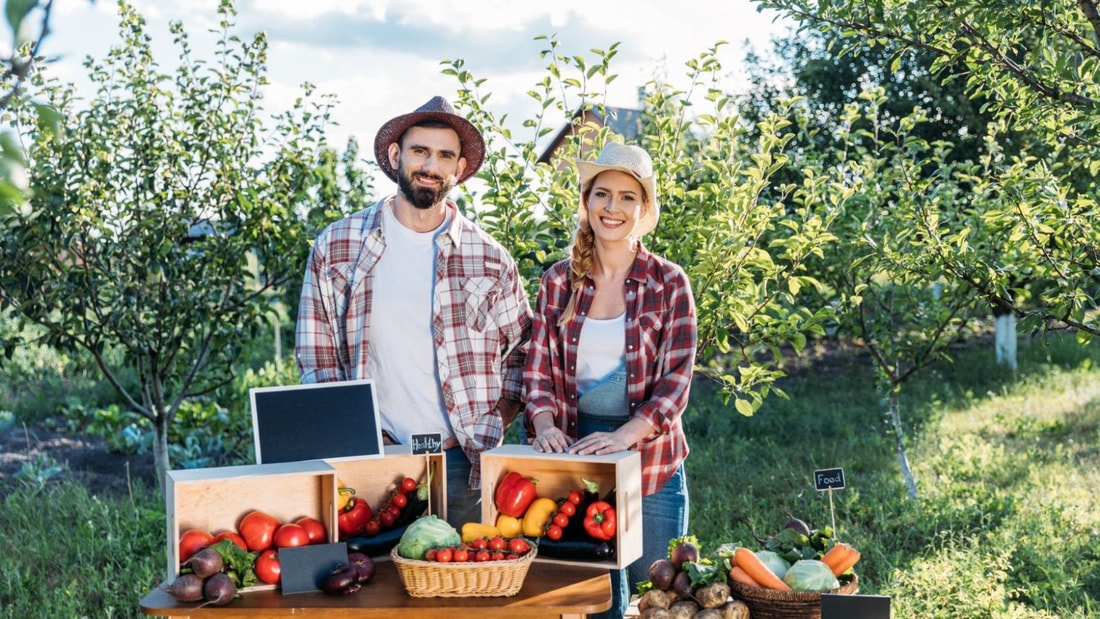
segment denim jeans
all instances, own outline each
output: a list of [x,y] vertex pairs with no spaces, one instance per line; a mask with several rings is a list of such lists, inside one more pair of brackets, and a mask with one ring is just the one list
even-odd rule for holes
[[481,522],[481,490],[468,490],[471,464],[461,447],[454,447],[446,450],[447,506],[447,521],[458,530],[465,522]]
[[[657,493],[642,498],[642,524],[643,552],[641,557],[621,570],[611,570],[612,600],[611,608],[603,613],[589,616],[604,619],[621,619],[628,609],[631,595],[637,593],[637,583],[648,580],[648,569],[654,561],[668,556],[669,540],[686,535],[689,511],[689,497],[684,467],[682,462],[672,477]],[[625,418],[600,418],[581,414],[578,418],[578,436],[585,436],[593,432],[605,432],[612,431],[625,422]]]

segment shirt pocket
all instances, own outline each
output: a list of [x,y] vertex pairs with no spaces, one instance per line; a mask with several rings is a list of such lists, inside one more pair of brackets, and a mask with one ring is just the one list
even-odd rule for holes
[[495,279],[487,277],[475,277],[467,280],[464,285],[465,300],[466,324],[471,330],[478,332],[486,332],[493,324],[492,308],[498,296]]
[[658,352],[662,337],[663,329],[663,315],[659,312],[647,312],[642,314],[638,317],[639,333],[639,344],[645,359],[649,362],[654,361]]
[[332,312],[334,317],[344,318],[347,316],[352,295],[352,284],[350,276],[352,269],[347,265],[330,266],[326,272],[327,282],[331,292]]

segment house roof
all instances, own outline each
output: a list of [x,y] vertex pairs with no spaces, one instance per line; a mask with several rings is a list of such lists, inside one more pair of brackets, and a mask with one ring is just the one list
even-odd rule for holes
[[622,136],[626,141],[633,141],[640,135],[642,110],[629,108],[605,106],[601,109],[593,107],[586,109],[582,107],[576,110],[570,119],[553,137],[539,156],[538,163],[546,163],[550,161],[553,155],[567,136],[574,130],[576,120],[584,116],[584,122],[592,122],[608,128],[615,133]]

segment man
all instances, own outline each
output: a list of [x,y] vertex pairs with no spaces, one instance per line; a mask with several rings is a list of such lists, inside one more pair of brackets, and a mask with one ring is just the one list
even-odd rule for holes
[[480,452],[501,445],[505,431],[521,409],[523,387],[522,374],[531,324],[531,309],[514,260],[500,244],[462,215],[447,194],[478,171],[484,157],[485,143],[478,130],[441,97],[435,97],[416,110],[392,119],[381,127],[375,139],[375,159],[383,172],[398,184],[396,194],[328,226],[314,243],[305,275],[296,330],[296,357],[303,383],[373,378],[387,442],[408,443],[412,434],[441,433],[447,455],[448,519],[453,525],[480,520]]

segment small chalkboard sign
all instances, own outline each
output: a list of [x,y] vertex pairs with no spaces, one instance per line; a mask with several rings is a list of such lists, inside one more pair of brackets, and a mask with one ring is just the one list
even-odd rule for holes
[[871,595],[831,594],[821,593],[821,619],[890,619],[890,598],[886,596]]
[[411,452],[414,454],[430,454],[442,452],[442,435],[438,433],[432,434],[413,434],[411,437]]
[[820,491],[834,489],[841,489],[845,488],[845,482],[843,468],[834,468],[832,469],[822,469],[814,471],[815,488]]
[[348,457],[382,457],[384,448],[373,380],[362,380],[257,388],[250,390],[255,453],[257,464]]
[[320,590],[322,580],[337,567],[348,563],[348,551],[346,543],[335,543],[283,548],[279,549],[280,574],[280,589],[282,594],[291,594]]

